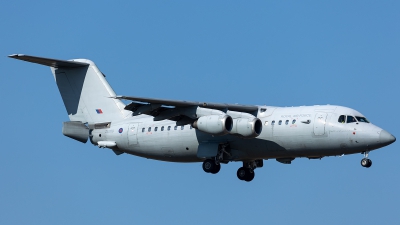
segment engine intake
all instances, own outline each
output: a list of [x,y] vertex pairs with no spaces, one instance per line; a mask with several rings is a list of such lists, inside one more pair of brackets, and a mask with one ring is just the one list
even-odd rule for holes
[[232,118],[228,115],[211,115],[207,116],[203,116],[201,117],[193,123],[193,127],[198,129],[199,130],[210,134],[219,135],[223,135],[227,134],[231,131],[233,126],[233,122]]
[[260,135],[262,130],[262,122],[257,118],[238,118],[233,120],[233,127],[230,133],[233,134],[238,134],[244,137],[248,138],[252,138],[256,137]]

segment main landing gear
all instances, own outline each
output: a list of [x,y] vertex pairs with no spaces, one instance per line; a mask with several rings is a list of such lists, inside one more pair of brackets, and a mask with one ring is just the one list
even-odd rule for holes
[[243,180],[249,182],[253,180],[255,176],[255,173],[253,169],[241,167],[241,168],[238,169],[237,173],[237,177],[241,180]]
[[[240,167],[237,172],[237,177],[241,180],[249,182],[253,180],[255,176],[255,174],[254,170],[258,167],[262,167],[263,165],[263,161],[264,160],[260,159],[259,160],[247,161],[243,162],[243,167]],[[221,168],[221,164],[216,160],[210,159],[206,159],[203,163],[203,169],[205,172],[215,174],[219,172]]]
[[366,168],[368,168],[372,165],[372,161],[368,158],[369,151],[365,151],[367,152],[364,152],[364,157],[361,161],[361,165]]
[[243,167],[239,168],[237,172],[237,177],[241,180],[243,180],[249,182],[253,180],[255,176],[255,174],[254,170],[258,167],[262,167],[263,165],[263,161],[261,158],[260,160],[256,160],[243,162]]
[[230,155],[228,151],[229,147],[227,144],[221,144],[219,147],[219,149],[217,155],[212,159],[206,159],[203,163],[203,169],[205,172],[215,174],[219,172],[221,168],[220,162],[222,162],[226,163],[229,161],[225,161],[224,158],[224,154],[231,156]]
[[221,167],[220,163],[215,161],[215,160],[208,159],[203,162],[203,169],[205,172],[215,174],[219,172]]
[[[228,144],[221,144],[219,147],[218,153],[215,157],[206,159],[203,163],[202,167],[205,172],[208,173],[215,174],[219,172],[221,168],[221,163],[228,163],[230,155],[229,146]],[[254,170],[258,167],[263,167],[263,159],[256,159],[258,160],[243,161],[243,166],[238,169],[237,173],[237,177],[241,180],[243,180],[249,182],[253,180],[255,176]]]

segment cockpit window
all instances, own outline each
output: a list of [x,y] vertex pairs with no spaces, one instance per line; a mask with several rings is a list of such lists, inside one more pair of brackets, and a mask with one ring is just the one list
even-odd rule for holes
[[357,122],[371,123],[364,117],[360,117],[356,116],[356,119],[359,121]]
[[357,122],[357,121],[353,116],[349,116],[348,114],[347,119],[347,123],[350,123]]
[[346,117],[345,115],[341,115],[338,120],[339,123],[345,123]]

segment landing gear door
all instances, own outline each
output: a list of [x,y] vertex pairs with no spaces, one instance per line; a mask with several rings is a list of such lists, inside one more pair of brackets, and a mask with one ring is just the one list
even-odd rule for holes
[[219,143],[201,143],[198,147],[197,157],[200,158],[212,158],[216,156],[218,152]]
[[327,115],[326,113],[316,113],[314,121],[314,134],[317,135],[324,135],[325,133],[325,127]]
[[128,137],[128,141],[129,145],[134,145],[138,144],[137,137],[137,132],[139,124],[140,123],[131,123],[133,124],[129,124],[128,133],[127,131]]

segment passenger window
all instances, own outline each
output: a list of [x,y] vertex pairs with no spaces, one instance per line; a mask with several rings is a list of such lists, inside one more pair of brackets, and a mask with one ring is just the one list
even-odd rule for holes
[[142,128],[142,132],[145,132],[145,128]]
[[167,130],[170,131],[171,126],[168,126]]
[[272,126],[275,125],[275,121],[274,119],[271,123]]
[[184,130],[184,126],[181,126],[181,130]]
[[277,124],[281,125],[282,124],[282,120],[279,120],[279,123]]
[[289,124],[289,120],[286,120],[285,124],[288,125]]
[[148,130],[148,132],[151,132],[151,127],[149,127]]
[[347,123],[350,123],[357,122],[355,118],[352,116],[347,116]]
[[175,125],[174,130],[177,130],[177,126],[176,127]]
[[339,123],[345,123],[345,120],[347,118],[343,115],[341,115],[338,120]]
[[295,124],[296,122],[295,118],[292,122],[292,124]]
[[155,127],[154,131],[157,131],[158,129],[158,127]]
[[164,131],[164,126],[162,126],[161,129],[161,131]]

